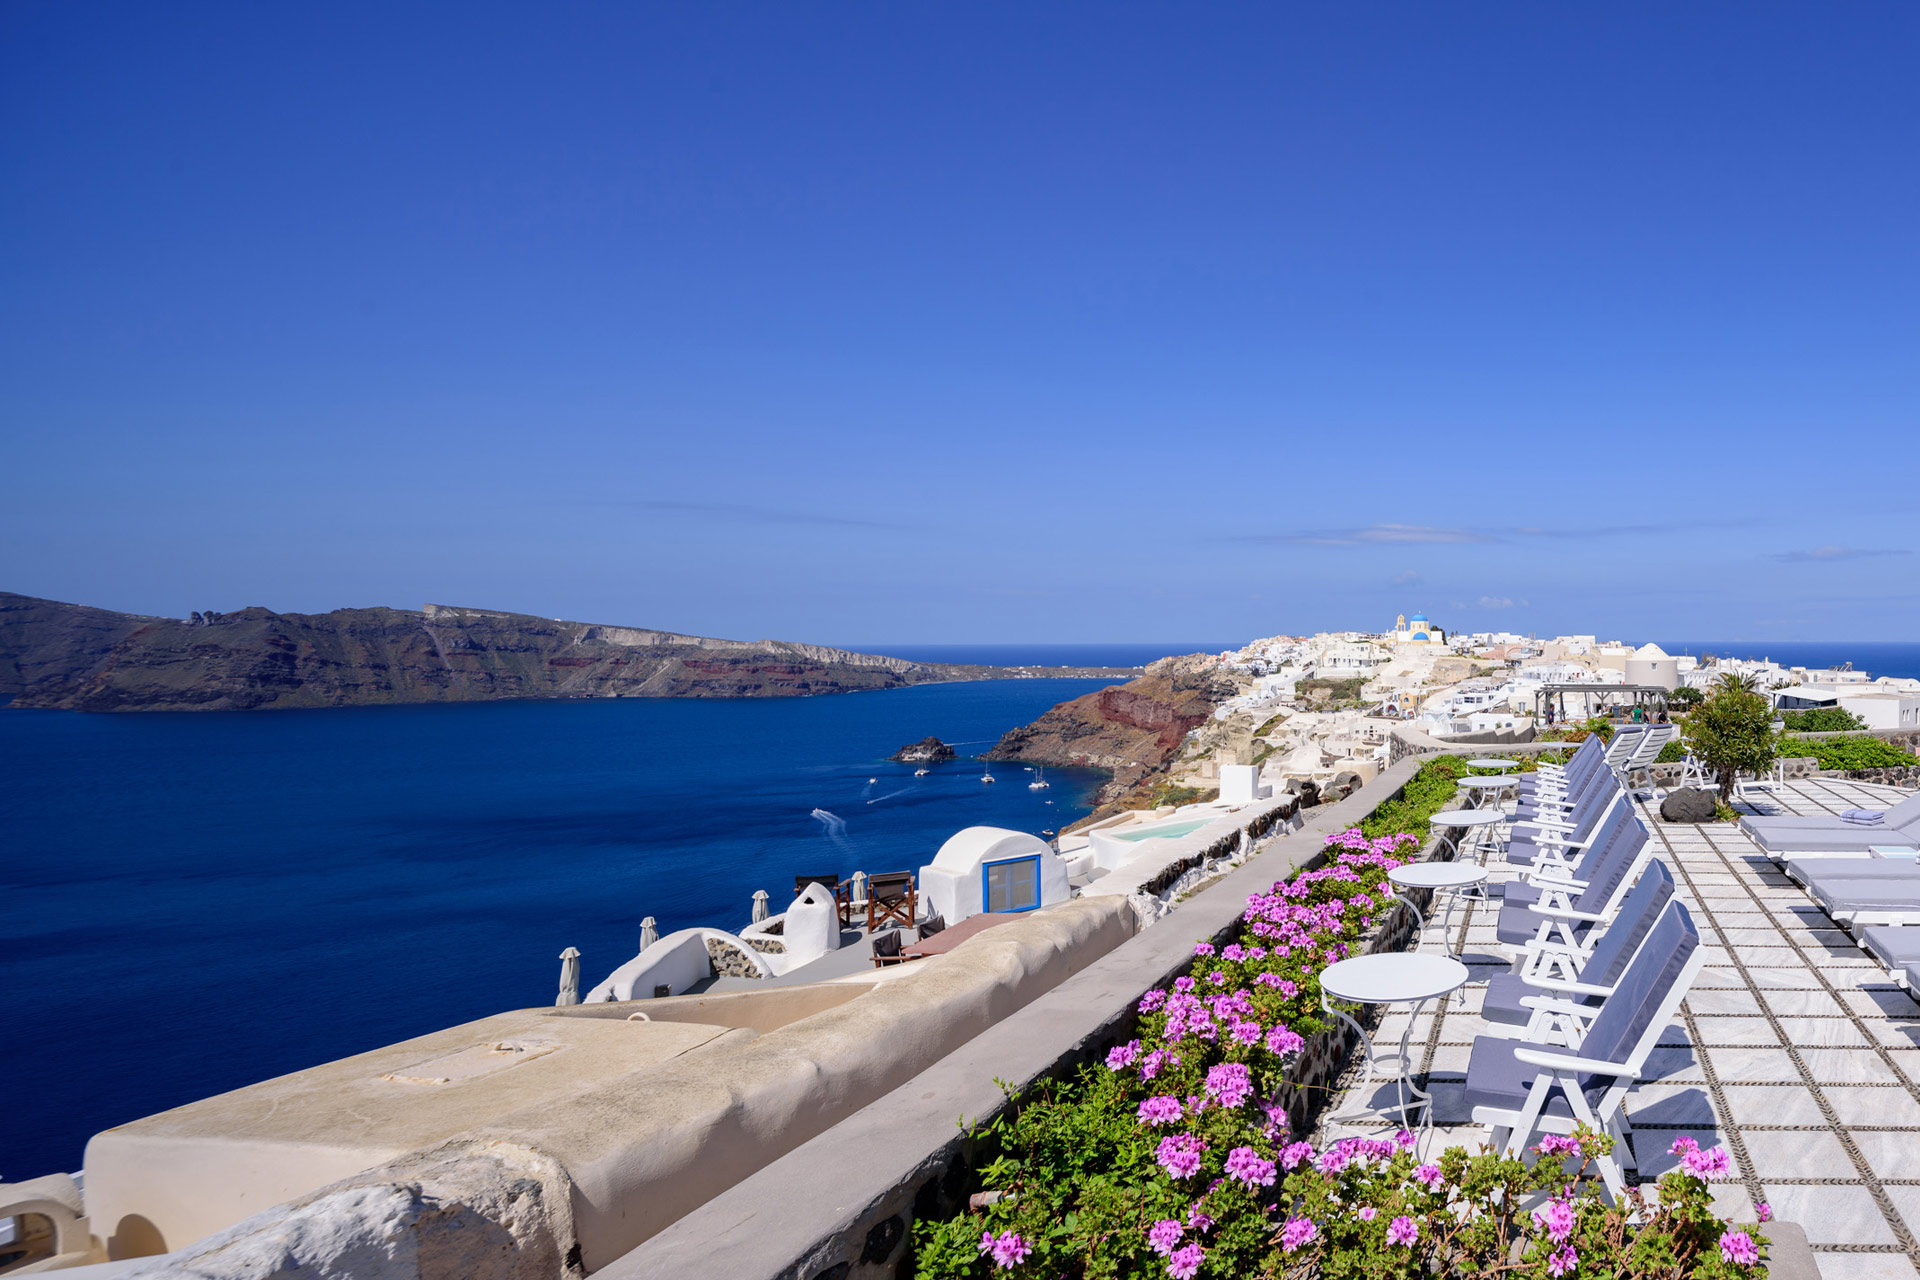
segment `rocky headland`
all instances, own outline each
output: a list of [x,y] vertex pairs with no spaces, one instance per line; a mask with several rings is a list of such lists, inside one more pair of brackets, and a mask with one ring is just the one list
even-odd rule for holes
[[423,609],[355,608],[320,614],[278,613],[258,606],[231,612],[196,612],[185,620],[137,615],[0,592],[0,696],[12,695],[14,707],[99,711],[303,708],[521,698],[604,697],[789,697],[965,680],[1132,674],[1124,669],[1080,667],[1004,667],[926,663],[789,641],[733,641],[639,628],[572,622],[492,610],[426,605]]
[[1058,704],[1032,723],[1007,732],[986,757],[1055,766],[1080,766],[1104,769],[1113,775],[1097,796],[1098,806],[1085,822],[1146,803],[1168,782],[1168,766],[1178,758],[1189,733],[1210,721],[1216,707],[1245,688],[1246,679],[1211,655],[1195,653],[1152,662],[1138,678]]

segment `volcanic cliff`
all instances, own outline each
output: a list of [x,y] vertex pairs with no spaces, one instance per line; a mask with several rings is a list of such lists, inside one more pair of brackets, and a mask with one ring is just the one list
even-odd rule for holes
[[1144,674],[1128,683],[1099,690],[1055,706],[1034,722],[1008,732],[987,755],[989,759],[1017,760],[1056,766],[1088,766],[1112,771],[1113,781],[1101,791],[1101,800],[1110,802],[1137,792],[1177,756],[1187,733],[1211,717],[1215,707],[1241,690],[1235,674],[1209,655],[1199,654],[1160,659],[1147,667]]
[[312,614],[278,613],[258,606],[229,613],[197,612],[186,620],[133,615],[0,592],[0,695],[15,694],[13,706],[99,711],[288,708],[539,697],[777,697],[891,688],[938,681],[1113,673],[1087,668],[1004,668],[923,663],[787,641],[730,641],[654,630],[563,621],[507,612],[429,605],[418,611],[376,607]]

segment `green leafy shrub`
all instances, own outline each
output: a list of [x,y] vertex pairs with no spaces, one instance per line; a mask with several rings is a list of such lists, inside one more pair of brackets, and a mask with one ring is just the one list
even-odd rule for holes
[[1177,806],[1218,799],[1219,788],[1203,788],[1175,786],[1169,781],[1163,781],[1154,788],[1149,797],[1148,807]]
[[1382,804],[1360,824],[1360,831],[1373,838],[1396,834],[1410,835],[1423,844],[1431,834],[1428,821],[1431,815],[1449,807],[1457,792],[1456,782],[1470,772],[1464,758],[1447,755],[1427,760],[1406,784],[1400,797]]
[[1790,736],[1783,741],[1782,754],[1788,757],[1815,757],[1821,769],[1844,770],[1915,765],[1916,756],[1884,739],[1869,736],[1845,738],[1811,739]]
[[1769,769],[1778,755],[1779,738],[1772,728],[1772,709],[1766,697],[1750,688],[1751,681],[1727,675],[1687,718],[1682,734],[1688,750],[1715,773],[1721,796],[1733,795],[1736,776],[1742,771],[1757,776]]
[[1656,763],[1676,763],[1685,761],[1687,753],[1685,742],[1681,739],[1675,739],[1664,745],[1656,760]]
[[1793,732],[1842,732],[1862,730],[1868,727],[1865,722],[1852,713],[1841,708],[1833,707],[1784,712],[1781,717],[1786,730]]

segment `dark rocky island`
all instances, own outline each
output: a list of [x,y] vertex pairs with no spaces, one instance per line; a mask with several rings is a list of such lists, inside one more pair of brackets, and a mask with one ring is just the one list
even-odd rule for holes
[[907,763],[927,763],[956,759],[956,751],[937,737],[930,736],[917,743],[908,744],[888,758],[892,761]]
[[196,612],[186,620],[136,615],[0,592],[0,698],[12,694],[14,707],[97,711],[303,708],[519,698],[604,697],[788,697],[981,679],[1131,675],[1124,669],[1080,667],[1003,667],[924,663],[787,641],[731,641],[648,629],[572,622],[491,610],[428,605],[422,609],[358,608],[319,614],[278,613],[258,606],[231,612]]

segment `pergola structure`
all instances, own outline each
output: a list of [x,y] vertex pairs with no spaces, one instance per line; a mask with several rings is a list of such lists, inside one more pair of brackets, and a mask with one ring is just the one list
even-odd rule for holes
[[1619,709],[1640,710],[1646,718],[1666,711],[1669,689],[1657,685],[1609,684],[1594,682],[1542,684],[1535,694],[1535,717],[1537,723],[1547,723],[1549,712],[1554,711],[1553,722],[1563,723],[1567,720],[1566,699],[1569,694],[1580,695],[1588,709],[1587,714],[1593,714],[1592,707],[1597,700],[1604,714]]

